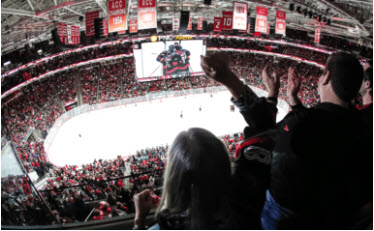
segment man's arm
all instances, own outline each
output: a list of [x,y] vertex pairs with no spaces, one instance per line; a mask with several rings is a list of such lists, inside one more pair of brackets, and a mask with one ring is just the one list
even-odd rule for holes
[[296,74],[294,69],[289,67],[288,74],[287,93],[287,97],[292,110],[292,111],[287,114],[283,120],[278,123],[277,122],[277,127],[283,129],[287,126],[287,129],[291,129],[289,127],[294,125],[299,122],[297,121],[302,121],[305,116],[307,112],[307,108],[303,106],[303,105],[297,95],[300,89],[301,84],[300,77]]
[[260,98],[248,87],[243,83],[240,80],[229,68],[227,60],[228,60],[227,56],[222,53],[218,53],[201,58],[201,66],[208,77],[223,84],[229,90],[233,97],[232,101],[238,108],[249,126],[244,131],[246,138],[264,131],[275,127],[276,106],[279,89],[279,77],[274,73],[270,76],[268,66],[263,72],[263,77],[264,83],[268,89],[269,95],[268,99]]

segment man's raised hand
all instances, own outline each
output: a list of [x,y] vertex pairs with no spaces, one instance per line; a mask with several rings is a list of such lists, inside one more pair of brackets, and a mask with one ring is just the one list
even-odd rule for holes
[[287,95],[290,105],[293,106],[299,103],[300,102],[297,96],[298,93],[300,89],[301,83],[300,78],[295,72],[295,71],[291,66],[288,70],[288,78],[287,91]]
[[277,98],[279,93],[280,83],[280,77],[274,70],[271,75],[270,72],[270,67],[268,63],[263,70],[262,73],[262,78],[263,82],[267,89],[269,93],[268,97],[272,97]]

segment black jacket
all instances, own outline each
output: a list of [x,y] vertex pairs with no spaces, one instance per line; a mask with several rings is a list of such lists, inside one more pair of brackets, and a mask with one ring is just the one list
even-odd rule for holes
[[373,170],[372,161],[372,135],[363,117],[363,113],[354,108],[347,109],[331,103],[322,103],[310,109],[305,108],[301,104],[293,107],[291,112],[277,125],[280,135],[273,152],[273,160],[271,170],[271,182],[270,191],[275,200],[282,206],[294,211],[297,215],[292,222],[299,228],[332,228],[343,229],[354,223],[353,219],[355,211],[368,202],[372,201],[373,189],[373,184],[372,174]]

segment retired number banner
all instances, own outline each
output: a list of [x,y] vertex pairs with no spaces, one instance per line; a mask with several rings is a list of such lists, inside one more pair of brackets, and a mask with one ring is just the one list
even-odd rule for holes
[[120,31],[127,30],[126,13],[126,0],[109,0],[108,3],[108,16],[109,28],[109,32],[116,32]]
[[314,43],[320,43],[320,37],[321,31],[321,27],[317,27],[315,30],[315,34]]
[[103,26],[103,36],[106,36],[104,37],[108,36],[108,20],[104,19],[102,20]]
[[199,17],[198,20],[198,25],[197,29],[199,30],[203,30],[203,27],[204,17]]
[[256,21],[255,28],[255,32],[267,33],[267,16],[268,12],[267,8],[263,7],[257,7]]
[[189,21],[188,25],[187,30],[192,30],[192,17],[190,15],[189,20]]
[[285,36],[286,34],[286,12],[277,10],[276,13],[276,28],[275,33],[277,34],[281,34]]
[[173,30],[176,31],[174,30],[179,30],[179,25],[180,21],[179,23],[180,19],[177,17],[175,18],[173,18]]
[[137,33],[138,31],[137,19],[130,19],[129,21],[130,33]]
[[86,34],[86,38],[87,37],[95,36],[94,24],[94,20],[97,18],[99,18],[99,11],[96,11],[92,12],[87,12],[85,15]]
[[62,43],[71,45],[75,45],[80,44],[80,28],[76,26],[73,26],[61,23],[58,23],[58,34],[60,39]]
[[214,30],[212,31],[217,32],[221,32],[222,30],[222,17],[214,17]]
[[227,11],[222,11],[222,15],[223,21],[222,30],[232,30],[232,24],[233,12]]
[[153,28],[157,28],[157,15],[156,0],[138,0],[138,29],[140,30]]
[[247,7],[248,9],[247,3],[238,2],[234,2],[233,9],[233,24],[232,29],[242,30],[246,30],[247,28]]

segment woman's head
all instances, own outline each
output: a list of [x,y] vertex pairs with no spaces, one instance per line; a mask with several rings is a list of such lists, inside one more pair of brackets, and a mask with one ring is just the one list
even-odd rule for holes
[[202,228],[201,224],[212,222],[210,217],[216,217],[217,213],[221,211],[223,205],[227,199],[227,193],[230,188],[231,170],[228,151],[222,142],[210,132],[204,129],[198,128],[192,128],[188,130],[181,132],[175,139],[169,150],[165,175],[163,194],[159,209],[161,215],[163,211],[172,214],[189,212],[190,216],[190,227]]

